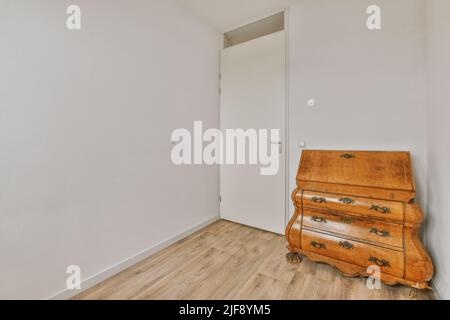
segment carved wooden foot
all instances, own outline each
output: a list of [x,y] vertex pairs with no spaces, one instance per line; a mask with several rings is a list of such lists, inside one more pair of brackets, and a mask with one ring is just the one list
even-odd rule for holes
[[296,253],[293,253],[291,252],[286,255],[286,259],[289,263],[294,264],[298,264],[302,262],[302,258],[300,254]]

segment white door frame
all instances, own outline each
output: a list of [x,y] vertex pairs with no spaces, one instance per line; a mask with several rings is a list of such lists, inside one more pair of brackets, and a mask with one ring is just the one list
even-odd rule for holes
[[289,45],[289,8],[284,11],[284,20],[285,34],[286,38],[285,40],[286,48],[285,53],[286,51],[286,68],[285,73],[286,77],[285,114],[286,118],[285,123],[285,147],[286,151],[285,176],[286,174],[285,183],[286,193],[285,210],[285,226],[287,226],[290,220],[291,213],[290,212],[291,193],[290,186],[290,140],[289,131],[290,125],[289,121],[290,119],[289,106],[290,98],[289,94],[290,92],[289,69],[290,63],[289,56],[290,58]]

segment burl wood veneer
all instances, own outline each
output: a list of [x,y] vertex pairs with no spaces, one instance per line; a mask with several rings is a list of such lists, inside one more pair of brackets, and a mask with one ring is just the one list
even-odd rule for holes
[[287,257],[293,262],[301,262],[301,256],[305,256],[314,261],[326,263],[335,267],[348,276],[369,276],[368,266],[379,266],[381,273],[381,280],[389,285],[401,284],[420,289],[427,289],[433,274],[433,264],[419,237],[419,230],[423,221],[423,213],[415,201],[415,187],[410,156],[409,152],[374,152],[304,151],[297,176],[297,187],[292,196],[296,211],[286,230],[290,253]]

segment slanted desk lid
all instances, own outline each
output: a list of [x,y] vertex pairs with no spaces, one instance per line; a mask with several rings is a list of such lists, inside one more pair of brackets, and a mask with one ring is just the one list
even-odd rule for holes
[[297,180],[359,186],[365,186],[385,189],[415,191],[414,181],[412,173],[410,154],[409,152],[384,152],[328,151],[315,151],[310,150],[303,151],[301,163],[297,177]]

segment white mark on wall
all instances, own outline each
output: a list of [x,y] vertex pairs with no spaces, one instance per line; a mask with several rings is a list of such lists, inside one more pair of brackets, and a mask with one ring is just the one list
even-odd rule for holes
[[[171,139],[173,146],[171,156],[173,164],[178,165],[218,165],[254,165],[261,164],[260,174],[264,176],[272,176],[278,174],[279,170],[280,156],[282,152],[282,146],[279,129],[226,129],[224,133],[218,129],[209,129],[203,132],[203,125],[202,121],[195,121],[193,135],[189,130],[182,128],[176,129],[172,134]],[[203,144],[207,144],[205,148]]]
[[81,28],[81,9],[79,6],[75,5],[70,5],[69,7],[68,5],[66,12],[69,16],[66,21],[66,25],[67,29],[72,30],[80,30]]
[[377,5],[370,5],[367,9],[367,13],[369,16],[367,19],[367,28],[370,30],[381,30],[382,28],[381,15],[381,8]]
[[66,286],[68,290],[80,290],[81,288],[81,268],[77,265],[70,265],[72,266],[68,266],[66,270],[66,274],[70,274],[66,281]]

